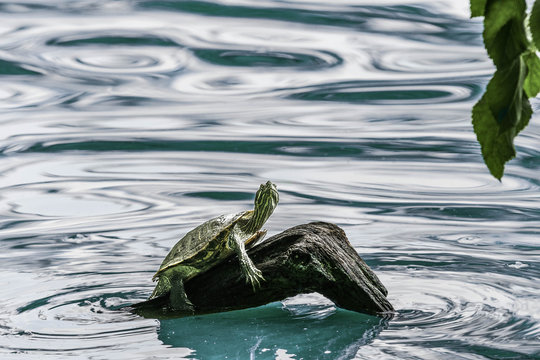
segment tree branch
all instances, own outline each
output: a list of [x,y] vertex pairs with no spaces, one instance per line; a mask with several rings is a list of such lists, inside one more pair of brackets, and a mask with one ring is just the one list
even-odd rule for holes
[[[317,222],[293,227],[249,248],[247,252],[257,268],[262,271],[265,281],[261,282],[261,287],[255,291],[245,281],[240,269],[238,258],[235,256],[186,282],[185,287],[187,295],[196,308],[196,313],[207,313],[254,307],[281,300],[302,293],[318,292],[334,302],[338,307],[362,313],[377,314],[392,312],[393,308],[386,298],[387,290],[350,244],[343,230],[334,224]],[[157,317],[187,315],[171,311],[168,305],[168,295],[160,298],[133,305],[133,310],[144,316]]]

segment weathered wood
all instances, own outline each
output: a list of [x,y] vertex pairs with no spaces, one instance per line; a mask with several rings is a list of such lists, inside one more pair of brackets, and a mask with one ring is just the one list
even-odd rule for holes
[[[196,313],[206,313],[253,307],[284,299],[302,293],[318,292],[334,302],[339,307],[353,311],[373,314],[392,313],[393,308],[386,298],[387,290],[350,244],[343,230],[334,224],[318,222],[293,227],[249,248],[248,254],[258,269],[262,271],[265,281],[261,282],[261,287],[254,291],[241,274],[238,258],[234,257],[195,277],[185,283],[186,293],[196,309]],[[174,313],[168,308],[168,296],[132,305],[136,312],[146,316],[181,316],[186,314]]]

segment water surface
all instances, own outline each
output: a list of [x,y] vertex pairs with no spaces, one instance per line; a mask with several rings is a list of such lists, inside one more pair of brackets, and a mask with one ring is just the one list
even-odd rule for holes
[[[470,122],[470,109],[483,91],[494,69],[482,46],[480,19],[470,20],[467,1],[374,0],[342,1],[167,1],[121,0],[111,1],[0,1],[0,353],[1,359],[182,359],[533,359],[540,356],[540,249],[539,102],[534,100],[531,124],[517,139],[518,158],[509,163],[502,183],[491,178],[482,162]],[[145,299],[152,291],[151,277],[170,248],[185,232],[213,216],[250,209],[257,186],[268,179],[278,184],[282,201],[266,226],[270,235],[297,224],[320,220],[338,223],[346,232],[353,246],[381,278],[398,313],[391,321],[338,309],[325,299],[311,293],[256,309],[173,320],[145,319],[117,309]]]

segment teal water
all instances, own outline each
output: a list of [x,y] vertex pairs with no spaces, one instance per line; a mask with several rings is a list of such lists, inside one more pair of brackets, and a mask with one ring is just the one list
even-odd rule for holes
[[[206,1],[82,0],[0,1],[0,359],[535,359],[540,357],[540,124],[540,103],[535,99],[532,123],[517,139],[518,158],[509,163],[502,183],[491,178],[483,164],[470,122],[470,111],[494,70],[482,46],[480,19],[469,20],[468,1],[368,0],[323,2],[318,0]],[[311,293],[255,309],[179,319],[161,320],[143,318],[118,309],[147,298],[153,289],[151,277],[172,245],[188,230],[214,216],[250,209],[255,189],[268,179],[279,186],[281,202],[266,226],[270,236],[294,225],[319,220],[337,223],[345,230],[352,244],[385,284],[397,314],[390,320],[341,310],[320,296]]]

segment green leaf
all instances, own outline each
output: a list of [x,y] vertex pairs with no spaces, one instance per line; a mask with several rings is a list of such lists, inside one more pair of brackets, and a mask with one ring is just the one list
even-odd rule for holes
[[522,99],[522,109],[521,120],[516,128],[516,131],[513,137],[517,136],[519,132],[521,132],[529,123],[529,121],[533,113],[533,111],[530,103],[524,92]]
[[481,146],[481,151],[485,162],[492,175],[496,178],[500,180],[503,175],[505,162],[509,160],[515,156],[515,150],[511,143],[508,143],[508,138],[499,132],[497,122],[490,111],[485,94],[473,108],[472,114],[474,131],[477,135],[477,139]]
[[470,3],[471,17],[484,16],[485,9],[487,0],[470,0]]
[[536,49],[540,50],[540,0],[536,0],[533,6],[529,20],[529,25],[533,39]]
[[523,86],[527,70],[524,60],[520,57],[507,66],[497,70],[488,85],[486,90],[485,97],[488,105],[493,117],[497,122],[499,127],[502,132],[516,126],[521,120],[522,108]]
[[527,126],[532,115],[532,109],[528,99],[537,95],[540,91],[540,60],[536,54],[535,46],[530,42],[531,35],[537,47],[540,39],[540,0],[536,0],[527,27],[525,23],[526,13],[526,0],[470,0],[471,8],[471,16],[479,16],[484,15],[484,29],[483,36],[486,49],[497,69],[487,86],[485,93],[473,108],[472,114],[474,131],[481,146],[482,154],[485,162],[493,176],[500,180],[503,175],[505,163],[515,156],[514,139],[517,134]]
[[482,154],[485,162],[491,174],[499,180],[503,177],[505,163],[516,155],[513,143],[514,138],[527,124],[532,114],[532,110],[526,97],[522,97],[523,102],[522,107],[521,122],[515,127],[501,132],[498,122],[493,116],[491,112],[487,100],[488,94],[487,92],[474,107],[472,113],[474,130],[481,147]]
[[524,81],[524,89],[526,93],[529,98],[534,98],[540,91],[540,60],[537,55],[533,52],[528,52],[523,55],[524,62],[527,66],[528,70],[527,76]]
[[528,42],[525,31],[524,24],[526,5],[525,0],[487,0],[484,22],[484,30],[483,34],[485,46],[488,54],[498,68],[510,64],[528,48]]

